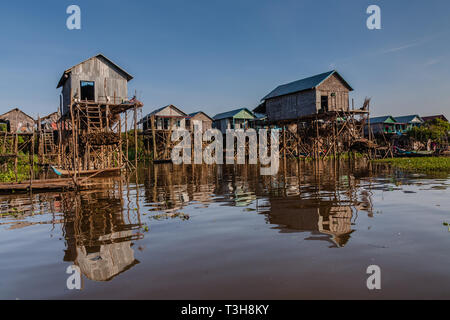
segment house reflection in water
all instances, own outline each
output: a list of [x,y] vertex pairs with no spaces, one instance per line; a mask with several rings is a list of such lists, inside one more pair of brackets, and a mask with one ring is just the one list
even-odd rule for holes
[[350,234],[355,230],[352,230],[352,207],[348,205],[340,205],[336,202],[331,201],[301,200],[297,198],[285,198],[283,199],[270,199],[270,210],[261,212],[267,215],[267,220],[270,224],[279,225],[275,227],[283,233],[300,232],[310,232],[312,235],[304,240],[321,240],[330,242],[333,247],[342,247],[346,245],[350,238]]
[[113,193],[105,191],[78,195],[72,194],[65,194],[63,200],[65,217],[64,226],[64,232],[67,245],[65,252],[64,261],[71,261],[80,268],[82,274],[91,280],[98,281],[108,281],[140,262],[134,258],[133,241],[140,239],[142,235],[135,231],[140,228],[140,222],[139,212],[129,210],[125,216],[123,209],[123,203],[121,198]]
[[182,210],[185,206],[200,203],[207,207],[212,201],[222,206],[244,207],[255,206],[258,212],[266,215],[268,223],[275,225],[282,232],[311,232],[307,240],[322,240],[330,242],[332,247],[342,247],[347,244],[353,231],[352,226],[359,210],[365,211],[372,217],[372,206],[370,192],[361,187],[362,181],[367,174],[364,167],[347,168],[347,163],[343,162],[335,165],[325,164],[317,170],[308,163],[302,163],[301,168],[296,162],[286,171],[274,176],[259,176],[258,166],[176,166],[171,164],[149,167],[147,173],[147,178],[144,183],[146,188],[145,195],[147,202],[152,208],[151,210],[168,212]]

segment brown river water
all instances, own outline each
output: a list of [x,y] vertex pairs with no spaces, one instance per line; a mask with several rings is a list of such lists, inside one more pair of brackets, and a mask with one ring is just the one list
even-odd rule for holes
[[[292,161],[281,167],[277,176],[260,176],[258,166],[177,166],[166,164],[142,167],[128,177],[102,178],[102,188],[78,193],[70,192],[0,195],[0,298],[5,299],[314,299],[397,299],[408,298],[431,299],[450,299],[450,230],[443,222],[450,222],[450,178],[448,174],[415,174],[365,162],[332,161],[317,163]],[[367,289],[367,268],[375,264],[381,269],[381,290]],[[81,273],[81,290],[69,290],[66,284],[69,275],[65,271],[72,265],[78,266]]]

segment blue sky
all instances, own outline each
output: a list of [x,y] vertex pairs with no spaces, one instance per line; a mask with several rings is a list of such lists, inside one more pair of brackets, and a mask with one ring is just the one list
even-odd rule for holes
[[[365,96],[373,97],[371,109],[373,115],[391,114],[396,115],[417,113],[424,115],[443,113],[450,117],[450,40],[450,1],[442,0],[367,1],[363,0],[285,0],[269,1],[261,0],[121,1],[117,0],[99,1],[64,0],[52,1],[25,1],[17,0],[0,3],[0,73],[0,114],[12,107],[19,107],[34,117],[56,111],[59,101],[56,85],[64,69],[100,52],[117,63],[135,77],[129,84],[130,96],[136,90],[140,99],[144,102],[144,114],[163,105],[173,104],[188,112],[203,110],[211,115],[238,107],[255,108],[259,100],[278,85],[334,69],[338,70],[356,91],[352,93],[356,106],[360,106]],[[80,5],[82,12],[82,29],[69,31],[66,27],[66,8],[71,4]],[[381,6],[382,30],[368,30],[366,26],[366,9],[371,3]]]

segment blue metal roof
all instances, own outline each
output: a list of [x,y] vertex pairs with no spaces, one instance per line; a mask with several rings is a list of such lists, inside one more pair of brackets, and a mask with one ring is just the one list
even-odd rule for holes
[[413,119],[417,117],[419,119],[423,122],[422,118],[418,115],[406,115],[408,116],[404,116],[396,117],[397,122],[402,123],[410,123]]
[[370,118],[370,123],[373,124],[379,123],[383,123],[390,118],[391,118],[396,122],[397,122],[396,118],[393,117],[389,115],[385,116],[382,116]]
[[310,77],[299,80],[286,84],[279,86],[263,98],[262,100],[266,100],[272,98],[297,92],[315,88],[332,75],[337,74],[341,79],[349,88],[350,90],[354,90],[350,86],[339,74],[335,69],[331,71],[327,72]]
[[256,120],[266,119],[267,117],[267,115],[263,113],[258,113],[254,112],[255,117],[255,121]]
[[237,109],[222,113],[218,114],[213,117],[214,120],[226,119],[227,118],[232,118],[237,114],[243,110],[247,111],[249,114],[253,115],[253,114],[249,109],[245,108],[240,108],[238,109]]

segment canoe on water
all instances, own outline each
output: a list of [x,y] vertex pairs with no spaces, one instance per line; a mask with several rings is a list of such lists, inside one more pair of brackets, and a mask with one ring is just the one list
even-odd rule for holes
[[394,151],[396,157],[421,157],[432,156],[434,152],[432,151],[411,151],[398,148],[395,148]]
[[[116,173],[120,172],[122,168],[121,167],[117,167],[117,168],[94,169],[88,170],[81,170],[76,172],[79,176],[95,175],[111,173]],[[75,172],[74,171],[64,169],[53,166],[51,166],[52,170],[59,176],[73,176]]]

